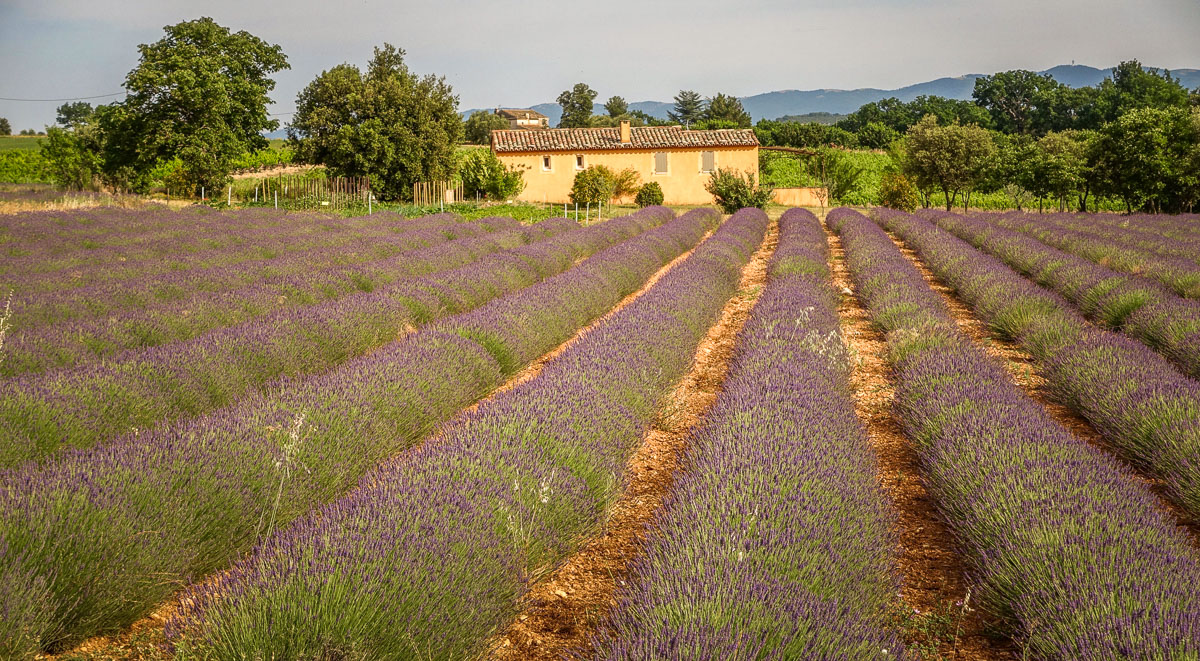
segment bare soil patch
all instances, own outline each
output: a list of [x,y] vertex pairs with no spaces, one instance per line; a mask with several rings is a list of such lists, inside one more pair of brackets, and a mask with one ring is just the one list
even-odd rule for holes
[[660,406],[658,418],[626,465],[627,480],[623,490],[609,512],[602,530],[539,582],[522,601],[520,613],[510,625],[490,642],[486,658],[502,660],[557,659],[569,654],[592,655],[591,643],[616,602],[617,590],[626,584],[629,564],[642,547],[654,520],[681,469],[682,450],[720,392],[738,337],[766,280],[766,267],[778,241],[778,224],[772,221],[765,240],[742,271],[738,292],[729,300],[719,319],[698,346],[691,368]]

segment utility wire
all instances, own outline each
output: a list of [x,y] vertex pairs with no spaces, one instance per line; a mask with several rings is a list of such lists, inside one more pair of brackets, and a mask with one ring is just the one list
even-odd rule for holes
[[94,96],[86,96],[65,98],[53,99],[30,99],[18,98],[0,97],[0,100],[6,101],[29,102],[53,102],[70,101],[96,99],[126,94],[126,91],[119,92]]

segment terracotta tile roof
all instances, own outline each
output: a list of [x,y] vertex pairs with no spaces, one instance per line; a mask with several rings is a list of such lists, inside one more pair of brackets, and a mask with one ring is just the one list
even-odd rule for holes
[[498,153],[516,152],[571,151],[723,147],[744,147],[759,145],[753,129],[685,130],[678,126],[657,127],[632,127],[630,143],[624,145],[620,141],[620,129],[616,127],[599,128],[547,129],[539,131],[496,130],[491,133],[493,150]]
[[496,109],[495,114],[509,120],[522,119],[546,119],[545,115],[534,110],[528,109]]

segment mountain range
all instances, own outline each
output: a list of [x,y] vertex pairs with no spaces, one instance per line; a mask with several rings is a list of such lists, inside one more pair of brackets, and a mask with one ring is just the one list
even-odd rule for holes
[[[961,76],[940,78],[895,89],[862,88],[858,89],[779,90],[739,98],[754,121],[819,112],[842,114],[851,113],[864,104],[892,97],[908,102],[922,95],[934,95],[953,99],[970,100],[976,79],[987,74],[969,74]],[[1041,72],[1070,87],[1095,86],[1111,74],[1112,70],[1072,64],[1056,66]],[[641,101],[629,103],[629,107],[666,120],[668,111],[673,110],[673,101]],[[1188,89],[1200,88],[1200,69],[1177,69],[1170,72]],[[527,107],[547,115],[551,126],[556,126],[561,117],[561,107],[556,103],[540,103]],[[462,111],[463,118],[480,108]],[[597,104],[597,109],[603,113],[603,107]],[[516,108],[527,106],[505,106]]]

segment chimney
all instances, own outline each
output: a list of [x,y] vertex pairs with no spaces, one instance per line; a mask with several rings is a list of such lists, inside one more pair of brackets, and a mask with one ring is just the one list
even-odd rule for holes
[[620,140],[622,144],[630,144],[631,140],[631,125],[629,120],[620,120]]

